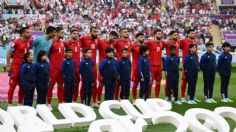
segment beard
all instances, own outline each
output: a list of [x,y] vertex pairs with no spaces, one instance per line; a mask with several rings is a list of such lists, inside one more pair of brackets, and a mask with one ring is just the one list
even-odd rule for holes
[[78,38],[76,37],[72,37],[72,40],[76,41]]
[[196,38],[194,37],[188,37],[193,40]]
[[97,39],[97,35],[91,35],[93,40]]
[[144,40],[139,40],[139,43],[144,43]]
[[161,40],[163,38],[161,37],[156,37],[157,40]]
[[179,39],[175,38],[172,38],[173,41],[177,41]]

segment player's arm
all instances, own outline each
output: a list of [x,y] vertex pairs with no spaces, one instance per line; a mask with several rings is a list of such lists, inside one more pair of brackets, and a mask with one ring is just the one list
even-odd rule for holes
[[218,61],[218,68],[217,66],[218,72],[220,72],[220,71],[224,57],[223,55],[220,55]]
[[66,65],[66,61],[64,60],[62,64],[62,75],[64,79],[66,78],[65,71]]
[[6,60],[7,61],[6,68],[7,71],[10,71],[11,67],[11,58],[15,49],[15,42],[13,42],[10,47],[10,48],[7,53]]

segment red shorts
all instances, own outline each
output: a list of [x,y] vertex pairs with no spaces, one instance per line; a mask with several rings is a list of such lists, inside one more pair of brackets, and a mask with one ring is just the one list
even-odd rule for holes
[[153,80],[160,81],[161,81],[162,77],[162,66],[151,66],[152,80],[155,81]]
[[80,77],[79,68],[76,68],[76,83],[79,83],[80,81]]
[[140,80],[138,69],[132,69],[132,81],[135,82],[139,82]]
[[53,69],[50,71],[50,85],[55,85],[55,83],[62,84],[63,84],[64,81],[62,75],[62,71],[61,70]]
[[20,74],[21,66],[19,65],[12,65],[11,69],[10,72],[11,70],[11,75],[10,79],[12,80],[16,80],[19,81],[20,79]]

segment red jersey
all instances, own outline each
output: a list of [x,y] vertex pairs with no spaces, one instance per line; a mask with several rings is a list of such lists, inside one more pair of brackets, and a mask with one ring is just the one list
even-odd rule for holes
[[150,65],[153,66],[161,66],[162,64],[162,51],[163,47],[165,44],[163,41],[159,42],[158,42],[154,40],[150,40],[146,42],[143,44],[149,47]]
[[75,41],[73,41],[70,39],[68,40],[67,40],[65,44],[65,48],[68,48],[72,50],[72,58],[75,60],[76,64],[76,68],[79,67],[80,61],[80,48],[81,44],[80,44],[79,40]]
[[[130,51],[131,47],[131,42],[129,40],[119,39],[115,41],[114,46],[116,50],[118,57],[117,55],[117,60],[120,60],[122,57],[122,51],[124,48],[128,48]],[[129,56],[128,58],[130,58]]]
[[187,38],[183,38],[185,39],[180,40],[180,47],[182,50],[182,64],[184,61],[185,57],[189,52],[189,45],[192,44],[196,45],[197,47],[197,42],[195,40],[191,40]]
[[96,61],[96,54],[99,41],[99,38],[95,39],[95,40],[91,38],[93,37],[89,36],[85,36],[83,37],[82,37],[79,39],[81,43],[81,47],[84,51],[85,48],[91,48],[92,50],[92,58],[94,61],[95,63]]
[[140,52],[139,51],[140,46],[137,42],[133,44],[131,49],[132,55],[132,69],[138,69],[138,60],[140,56]]
[[24,41],[20,38],[18,39],[16,39],[11,45],[13,53],[12,60],[13,58],[12,63],[12,65],[22,65],[24,61],[24,54],[28,52],[29,52],[30,48],[31,45],[33,41],[31,40]]
[[113,43],[109,43],[107,40],[101,40],[99,44],[98,43],[99,57],[99,63],[103,61],[102,60],[106,57],[106,53],[105,52],[106,48],[110,48],[108,47],[113,48],[114,48],[114,44]]
[[167,45],[166,43],[165,45],[166,51],[166,55],[169,56],[170,54],[170,49],[171,45],[177,46],[176,47],[176,55],[179,55],[179,47],[180,49],[179,45],[179,41],[173,42],[175,41],[169,40]]
[[50,67],[54,69],[61,70],[62,64],[64,57],[64,43],[62,41],[58,40],[56,40],[54,39],[51,46],[49,53]]

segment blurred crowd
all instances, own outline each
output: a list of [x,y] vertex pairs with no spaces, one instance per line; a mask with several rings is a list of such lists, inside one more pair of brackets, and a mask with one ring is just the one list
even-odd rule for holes
[[[0,21],[0,35],[6,34],[10,40],[17,38],[16,30],[21,26],[27,26],[34,30],[43,31],[44,28],[50,25],[57,26],[63,26],[67,35],[72,27],[77,28],[81,31],[80,35],[86,34],[88,32],[90,25],[97,25],[100,29],[100,37],[105,38],[108,32],[112,30],[117,30],[122,27],[125,27],[129,29],[131,33],[131,39],[133,39],[136,32],[143,31],[146,35],[148,37],[152,36],[152,31],[156,28],[162,28],[166,36],[170,30],[177,29],[180,33],[180,37],[184,37],[185,29],[188,27],[194,27],[199,35],[199,37],[205,37],[210,36],[209,29],[209,25],[213,22],[218,23],[223,30],[235,29],[236,25],[236,18],[233,14],[227,17],[215,16],[217,12],[215,0],[138,0],[27,0],[28,4],[31,10],[11,9],[3,10],[4,13],[37,14],[45,14],[45,19],[33,19],[25,16],[18,19],[8,19],[7,21],[3,20]],[[220,13],[229,14],[227,10]]]

